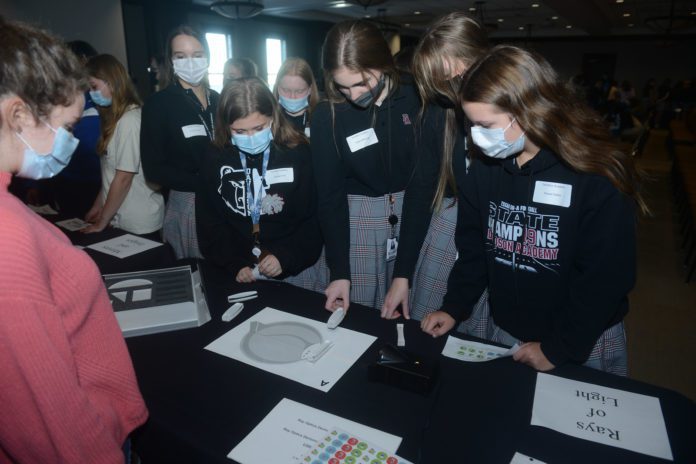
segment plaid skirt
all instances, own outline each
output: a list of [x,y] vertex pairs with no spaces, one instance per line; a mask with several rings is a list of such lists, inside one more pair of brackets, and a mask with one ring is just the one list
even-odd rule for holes
[[[595,344],[587,360],[583,365],[592,368],[622,376],[627,376],[627,360],[626,337],[623,322],[619,322],[602,333]],[[486,290],[482,295],[468,320],[459,325],[458,330],[466,334],[510,346],[514,344],[523,342],[496,325],[491,317],[488,302],[488,294]]]
[[167,201],[162,231],[163,241],[170,244],[173,249],[177,259],[188,258],[203,258],[199,249],[197,235],[195,217],[195,192],[183,192],[171,190]]
[[450,198],[444,198],[442,210],[433,214],[428,231],[424,240],[416,266],[412,282],[409,299],[410,317],[416,320],[420,320],[428,314],[441,308],[443,299],[447,289],[447,283],[450,272],[456,260],[457,252],[454,238],[457,220],[457,203]]
[[322,252],[319,258],[315,264],[294,276],[286,277],[283,281],[292,285],[306,289],[322,293],[326,290],[329,282],[329,270],[326,264],[324,251],[322,248]]
[[[386,256],[387,241],[391,235],[392,227],[387,220],[390,214],[389,203],[389,196],[371,197],[356,195],[348,195],[348,199],[350,226],[350,250],[349,254],[351,274],[351,302],[375,308],[381,309],[393,275],[394,260],[387,261]],[[403,192],[393,193],[395,201],[394,213],[399,219],[394,232],[399,235],[403,200]]]

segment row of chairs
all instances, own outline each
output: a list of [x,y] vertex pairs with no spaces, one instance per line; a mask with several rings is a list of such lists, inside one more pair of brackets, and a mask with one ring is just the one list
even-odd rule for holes
[[685,281],[689,283],[696,269],[696,109],[691,109],[682,119],[674,120],[670,123],[669,149],[673,156],[672,174],[676,207],[680,233],[682,237],[681,247],[684,252],[684,262],[686,269]]

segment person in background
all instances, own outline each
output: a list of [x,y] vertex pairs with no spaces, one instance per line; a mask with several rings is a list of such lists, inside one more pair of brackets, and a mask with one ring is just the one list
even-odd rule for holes
[[322,241],[316,214],[316,197],[308,140],[283,117],[275,99],[265,83],[257,78],[240,78],[231,82],[224,88],[221,96],[216,129],[215,147],[211,149],[202,166],[200,189],[197,195],[197,221],[203,256],[209,261],[228,271],[239,282],[246,283],[261,279],[282,279],[306,288],[314,288],[314,274],[310,268],[317,260],[322,247]]
[[298,131],[303,132],[308,138],[310,135],[310,124],[312,111],[320,99],[316,83],[311,68],[307,62],[300,58],[288,58],[281,66],[278,72],[277,79],[272,92],[279,102],[284,111],[284,115]]
[[[459,255],[448,282],[448,291],[441,310],[425,316],[420,327],[433,337],[445,334],[459,321],[470,319],[481,327],[482,338],[509,345],[521,344],[513,359],[543,372],[566,363],[581,364],[626,376],[627,364],[623,319],[628,310],[628,295],[636,279],[636,255],[635,246],[636,208],[648,211],[639,192],[639,178],[630,155],[622,152],[599,117],[562,81],[543,57],[516,47],[503,45],[494,48],[468,69],[461,88],[460,101],[470,123],[470,137],[484,159],[474,158],[464,189],[457,230]],[[471,310],[487,286],[490,304],[477,313]]]
[[62,42],[48,33],[18,22],[7,22],[0,17],[0,138],[0,315],[0,405],[0,462],[27,463],[125,463],[123,445],[130,433],[147,420],[148,413],[139,389],[128,352],[98,269],[90,257],[73,246],[60,230],[38,216],[7,191],[12,175],[38,180],[57,174],[69,161],[79,142],[70,132],[82,113],[87,82],[83,67]]
[[255,62],[249,58],[229,58],[226,62],[223,69],[223,87],[232,80],[241,78],[258,77],[258,68]]
[[164,214],[164,201],[162,195],[148,186],[141,168],[140,145],[141,102],[125,68],[114,56],[105,54],[94,57],[87,64],[91,91],[90,96],[99,109],[102,125],[101,133],[97,146],[97,152],[101,154],[102,190],[84,219],[92,224],[81,231],[86,233],[99,232],[109,224],[135,234],[151,234],[158,240]]
[[312,116],[312,156],[319,197],[319,217],[325,242],[325,251],[331,281],[325,292],[327,296],[325,308],[331,312],[342,306],[346,311],[352,301],[375,308],[381,308],[392,276],[398,241],[403,193],[414,174],[415,124],[419,103],[415,89],[397,70],[389,48],[379,29],[366,21],[346,21],[337,24],[328,33],[323,46],[322,63],[329,100],[318,104]]
[[208,54],[204,38],[195,30],[187,26],[179,26],[171,33],[167,42],[166,58],[160,71],[163,89],[150,97],[145,103],[142,109],[140,148],[143,170],[147,180],[160,186],[168,195],[162,232],[163,240],[171,245],[177,258],[200,257],[195,221],[195,193],[198,186],[200,163],[214,136],[214,120],[218,98],[217,92],[209,89],[207,84]]
[[440,308],[447,289],[447,279],[456,258],[455,232],[458,206],[457,198],[458,186],[465,182],[468,153],[464,143],[463,116],[457,109],[458,93],[462,75],[471,64],[488,50],[487,32],[476,20],[460,12],[453,12],[438,19],[429,27],[414,50],[413,71],[422,100],[417,140],[418,150],[417,167],[413,180],[406,189],[400,239],[400,252],[396,258],[395,275],[382,308],[382,317],[389,318],[397,317],[399,304],[404,317],[420,320],[427,314]]

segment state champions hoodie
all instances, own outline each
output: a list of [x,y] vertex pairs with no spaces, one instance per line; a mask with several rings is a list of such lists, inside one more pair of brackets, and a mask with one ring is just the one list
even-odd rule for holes
[[597,340],[604,331],[622,320],[628,311],[628,294],[635,284],[635,206],[633,200],[621,192],[604,176],[577,172],[550,151],[542,149],[534,158],[521,167],[517,166],[514,158],[503,160],[475,159],[465,180],[460,187],[460,205],[456,239],[459,255],[448,281],[448,291],[441,308],[458,321],[467,319],[484,289],[488,286],[490,311],[495,324],[523,342],[541,342],[541,349],[550,362],[557,366],[569,362],[584,363]]

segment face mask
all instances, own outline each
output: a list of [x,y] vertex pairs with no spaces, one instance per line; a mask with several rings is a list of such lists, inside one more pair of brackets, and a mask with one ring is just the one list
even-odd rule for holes
[[188,83],[195,86],[200,83],[207,73],[208,69],[208,62],[207,58],[183,58],[179,59],[175,59],[172,61],[175,74],[183,80]]
[[89,93],[90,97],[95,104],[102,107],[109,107],[112,103],[112,99],[104,97],[100,89],[95,91],[90,91]]
[[270,144],[273,138],[270,126],[250,135],[232,134],[231,141],[232,145],[236,145],[239,150],[249,154],[258,154],[264,151]]
[[[443,108],[449,109],[453,109],[457,106],[457,102],[450,97],[450,95],[438,91],[434,99],[436,103]],[[449,85],[452,89],[453,95],[457,96],[461,87],[462,79],[462,75],[457,75],[445,82],[445,85]]]
[[373,88],[368,90],[364,93],[352,101],[352,103],[359,107],[364,109],[370,107],[383,91],[385,85],[384,74],[377,83]]
[[472,140],[483,152],[487,157],[502,159],[507,158],[522,151],[524,147],[525,139],[524,133],[519,136],[515,141],[511,142],[507,141],[504,136],[505,131],[510,128],[514,120],[514,118],[505,129],[500,128],[494,129],[485,128],[478,126],[473,126],[471,129]]
[[69,162],[80,141],[62,127],[57,130],[46,124],[55,134],[51,152],[45,155],[38,154],[19,133],[15,133],[27,147],[24,153],[24,157],[22,165],[17,176],[33,179],[41,179],[50,178],[62,171]]
[[295,99],[289,98],[279,95],[279,102],[282,107],[289,113],[296,113],[304,109],[308,106],[308,100],[309,96],[304,97]]

